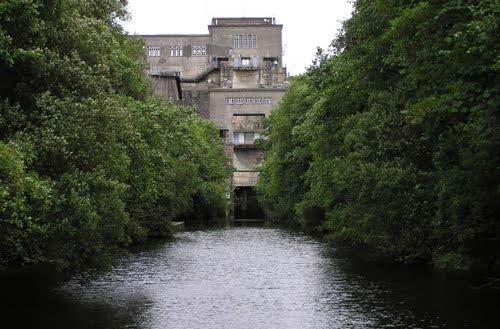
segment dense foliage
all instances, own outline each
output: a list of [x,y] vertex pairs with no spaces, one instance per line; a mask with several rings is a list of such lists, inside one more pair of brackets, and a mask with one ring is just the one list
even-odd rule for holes
[[112,0],[7,0],[0,3],[0,264],[17,264],[46,262],[74,266],[94,261],[111,252],[152,236],[169,234],[169,220],[197,216],[194,212],[200,210],[212,214],[226,210],[226,187],[229,175],[226,158],[215,126],[197,116],[192,109],[180,108],[152,97],[149,84],[143,73],[143,46],[140,41],[126,35],[118,23],[125,16],[124,1]]
[[340,36],[333,43],[329,53],[319,51],[317,58],[306,74],[294,79],[279,108],[271,115],[268,128],[267,156],[259,186],[260,199],[271,216],[279,220],[305,225],[313,225],[336,238],[404,262],[431,261],[439,267],[466,268],[480,264],[491,267],[499,265],[499,156],[499,115],[500,101],[498,72],[500,67],[499,19],[500,9],[496,0],[402,1],[376,0],[357,0],[354,6],[353,16],[344,23]]

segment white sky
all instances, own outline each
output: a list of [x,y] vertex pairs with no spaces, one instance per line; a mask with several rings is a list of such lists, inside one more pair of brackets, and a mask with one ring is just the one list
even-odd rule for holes
[[338,32],[342,21],[348,18],[351,14],[352,6],[349,0],[308,0],[304,1],[282,0],[253,0],[249,1],[227,0],[208,1],[196,0],[129,0],[128,10],[131,15],[131,19],[123,23],[125,30],[132,34],[208,34],[207,26],[211,21],[211,17],[276,17],[278,24],[283,24],[283,37],[284,61],[289,73],[293,75],[303,73],[311,63],[316,51],[317,46],[327,48]]

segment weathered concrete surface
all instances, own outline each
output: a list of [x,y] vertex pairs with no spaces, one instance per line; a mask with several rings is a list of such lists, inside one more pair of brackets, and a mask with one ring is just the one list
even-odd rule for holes
[[[181,104],[195,107],[200,116],[210,119],[221,129],[227,153],[233,160],[233,165],[236,170],[233,177],[233,186],[255,186],[258,180],[258,160],[262,152],[251,145],[239,145],[233,148],[235,133],[259,133],[262,129],[262,121],[281,100],[287,84],[287,74],[282,62],[282,25],[276,23],[276,19],[269,17],[256,17],[252,18],[213,18],[208,28],[209,34],[166,35],[142,35],[146,45],[146,51],[149,55],[148,47],[160,47],[160,56],[148,56],[149,68],[147,72],[153,76],[156,92],[167,98],[176,100]],[[176,91],[172,78],[163,78],[171,75],[179,77],[181,90]],[[245,142],[253,143],[247,138]]]

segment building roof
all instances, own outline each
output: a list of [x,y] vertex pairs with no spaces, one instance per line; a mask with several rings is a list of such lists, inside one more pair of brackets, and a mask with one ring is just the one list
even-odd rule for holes
[[[246,26],[267,26],[282,27],[282,24],[276,24],[276,18],[272,17],[213,17],[210,25],[207,26],[211,27]],[[210,37],[210,34],[136,34],[131,36],[136,36],[145,38],[150,37]]]
[[136,36],[143,37],[210,37],[210,35],[208,34],[136,34]]
[[214,17],[210,26],[245,26],[266,25],[276,25],[276,19],[273,17]]

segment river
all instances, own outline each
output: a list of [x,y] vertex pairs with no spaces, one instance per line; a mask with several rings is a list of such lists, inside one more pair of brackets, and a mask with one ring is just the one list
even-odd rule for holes
[[453,279],[427,271],[366,263],[343,255],[333,247],[310,237],[277,229],[257,228],[234,228],[224,230],[199,231],[178,233],[174,241],[161,243],[120,258],[112,269],[103,273],[90,275],[83,281],[79,276],[59,284],[41,284],[34,274],[19,276],[3,276],[1,285],[2,315],[3,328],[49,328],[53,329],[106,328],[232,328],[266,328],[494,328],[499,295],[496,289],[473,289],[469,280]]

